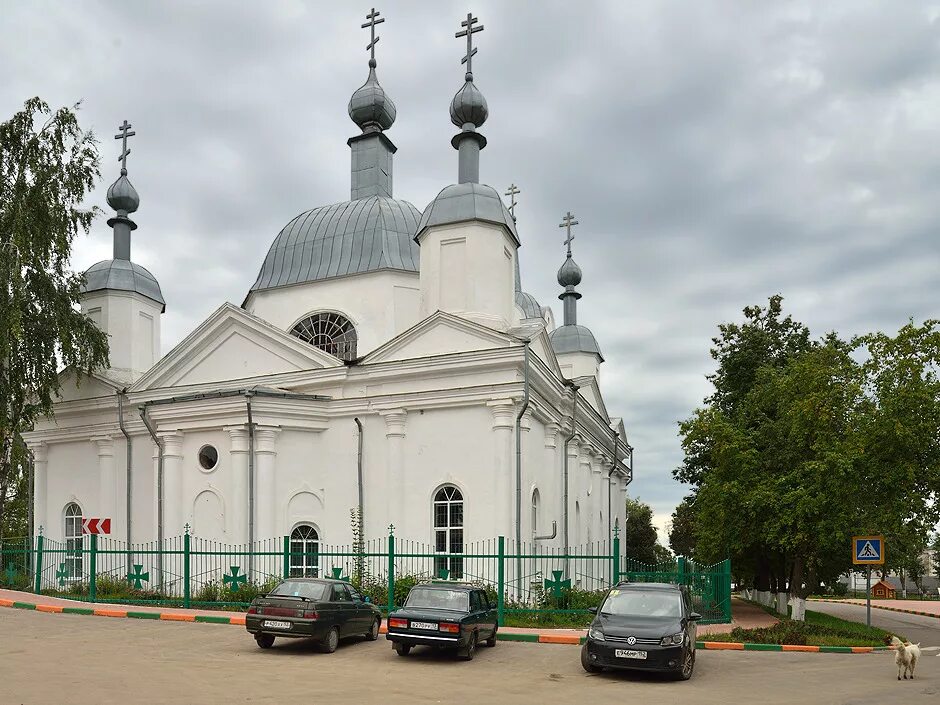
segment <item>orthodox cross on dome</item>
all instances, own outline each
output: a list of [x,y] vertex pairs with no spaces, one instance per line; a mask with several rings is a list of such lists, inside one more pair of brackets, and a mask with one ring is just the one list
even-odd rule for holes
[[370,50],[370,66],[374,68],[375,62],[375,58],[374,47],[381,37],[376,37],[375,32],[375,25],[385,22],[385,18],[378,19],[381,13],[372,8],[370,13],[365,18],[370,21],[361,25],[361,28],[370,27],[370,42],[365,49]]
[[571,227],[580,224],[569,211],[563,218],[563,220],[559,227],[566,228],[567,235],[564,243],[567,247],[567,255],[570,257],[572,253],[571,250],[571,243],[575,237],[571,232]]
[[120,134],[115,135],[115,139],[119,139],[122,140],[122,152],[118,159],[122,163],[122,167],[121,171],[122,175],[126,175],[126,159],[131,151],[127,146],[127,139],[135,135],[135,131],[130,131],[131,125],[125,119],[119,129]]
[[467,40],[467,53],[461,60],[462,64],[467,64],[467,73],[470,78],[468,80],[472,80],[472,57],[477,53],[477,49],[472,47],[472,34],[483,30],[484,26],[473,27],[479,20],[473,17],[471,13],[467,13],[467,19],[461,22],[461,26],[466,28],[457,32],[454,37],[458,38],[466,36]]
[[521,192],[515,184],[511,184],[508,189],[503,195],[510,196],[511,201],[510,205],[508,209],[515,222],[515,215],[514,210],[516,203],[515,196]]

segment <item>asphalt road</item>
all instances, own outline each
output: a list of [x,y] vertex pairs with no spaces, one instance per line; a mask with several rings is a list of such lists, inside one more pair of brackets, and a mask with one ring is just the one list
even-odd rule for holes
[[[873,607],[871,611],[871,622],[873,626],[903,635],[913,642],[918,643],[925,647],[935,646],[940,647],[940,619],[894,612]],[[807,609],[832,615],[843,619],[866,623],[866,607],[862,605],[815,602],[807,602]]]
[[940,693],[940,658],[925,657],[914,681],[897,681],[892,654],[828,654],[700,651],[693,680],[681,683],[650,675],[585,674],[580,667],[577,646],[501,642],[493,649],[481,648],[473,662],[457,662],[446,654],[417,649],[407,658],[397,657],[386,640],[346,642],[332,655],[318,653],[310,642],[285,640],[262,652],[241,627],[117,619],[0,609],[0,704],[143,705],[332,702],[352,702],[362,705],[443,703],[546,704],[587,702],[596,705],[630,702],[725,704],[737,702],[834,704],[937,703]]

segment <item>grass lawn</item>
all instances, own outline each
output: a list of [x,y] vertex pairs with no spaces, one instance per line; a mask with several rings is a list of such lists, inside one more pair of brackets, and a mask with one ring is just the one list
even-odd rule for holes
[[889,632],[859,623],[845,620],[823,613],[806,610],[806,621],[802,623],[787,619],[781,619],[779,623],[772,627],[752,629],[734,628],[730,634],[708,635],[705,639],[711,641],[742,642],[749,643],[810,645],[827,646],[884,646],[886,636]]

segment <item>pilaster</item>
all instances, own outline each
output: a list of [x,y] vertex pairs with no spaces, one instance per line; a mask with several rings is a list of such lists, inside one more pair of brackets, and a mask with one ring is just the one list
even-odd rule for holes
[[407,427],[407,410],[400,408],[380,410],[379,412],[385,423],[386,445],[385,507],[386,517],[385,525],[395,524],[399,529],[399,533],[404,536],[411,536],[413,527],[409,512],[405,509],[408,505],[407,489],[408,481],[404,447]]

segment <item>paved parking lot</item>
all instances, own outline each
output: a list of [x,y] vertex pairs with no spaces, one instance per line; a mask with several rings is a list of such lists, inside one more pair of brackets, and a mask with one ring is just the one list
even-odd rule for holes
[[395,655],[386,641],[345,643],[332,655],[319,654],[310,642],[284,640],[268,651],[259,650],[241,627],[142,621],[0,609],[0,702],[30,705],[153,704],[276,703],[350,701],[362,704],[441,703],[467,702],[536,704],[588,702],[593,705],[631,701],[669,703],[837,703],[936,702],[940,696],[940,659],[933,653],[926,654],[915,682],[897,682],[891,653],[857,655],[699,651],[695,677],[685,684],[650,675],[584,674],[578,662],[578,647],[501,642],[493,649],[480,648],[473,663],[455,662],[450,656],[419,649],[404,659]]

